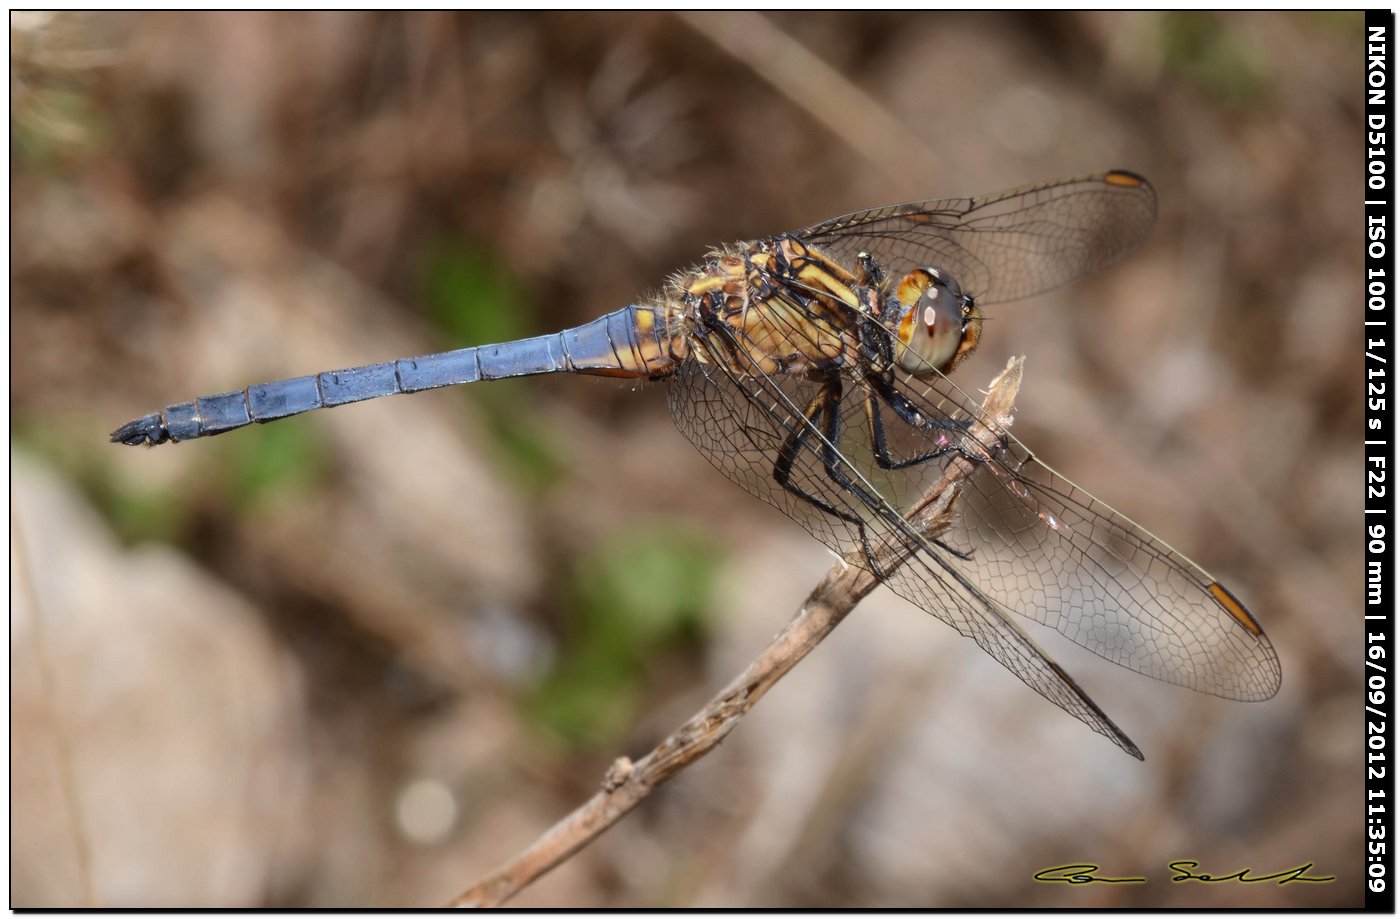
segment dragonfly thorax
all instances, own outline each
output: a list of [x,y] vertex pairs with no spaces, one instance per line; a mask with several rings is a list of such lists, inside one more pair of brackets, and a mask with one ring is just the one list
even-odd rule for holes
[[896,360],[901,369],[916,376],[926,375],[936,371],[947,374],[975,349],[980,335],[982,316],[971,297],[963,293],[956,279],[937,268],[919,268],[906,275],[891,293],[891,306],[886,321],[900,344]]

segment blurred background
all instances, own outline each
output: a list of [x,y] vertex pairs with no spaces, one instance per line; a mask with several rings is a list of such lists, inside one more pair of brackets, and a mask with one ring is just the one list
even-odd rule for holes
[[[818,542],[710,469],[668,420],[664,388],[581,378],[512,381],[367,403],[155,451],[108,445],[111,428],[167,404],[260,381],[559,330],[635,300],[719,243],[770,234],[878,203],[976,193],[1116,166],[1143,172],[1158,188],[1161,220],[1150,243],[1119,266],[1060,292],[991,309],[982,351],[958,371],[964,388],[982,388],[1013,353],[1029,355],[1014,432],[1051,464],[1204,564],[1258,614],[1283,658],[1284,689],[1266,704],[1232,703],[1144,679],[1038,630],[1049,649],[1147,753],[1140,764],[1043,700],[952,630],[884,591],[872,596],[718,748],[592,846],[512,901],[517,906],[1360,906],[1361,899],[1359,358],[1362,18],[1352,14],[238,15],[14,15],[11,20],[12,906],[437,906],[495,867],[592,794],[613,757],[642,755],[744,667],[795,611],[832,560]],[[1183,857],[1219,874],[1313,864],[1334,883],[1174,885],[1166,862]],[[1075,861],[1149,884],[1070,887],[1035,883],[1035,871]]]

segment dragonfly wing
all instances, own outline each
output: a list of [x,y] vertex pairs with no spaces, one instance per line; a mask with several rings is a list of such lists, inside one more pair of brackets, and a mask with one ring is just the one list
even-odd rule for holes
[[1156,197],[1148,181],[1135,174],[1116,170],[1003,191],[979,197],[943,199],[864,210],[828,220],[792,234],[850,265],[860,251],[870,252],[891,278],[898,278],[914,268],[933,267],[949,271],[965,290],[985,304],[1027,297],[1070,282],[1117,261],[1147,238],[1156,217]]
[[[1280,686],[1282,670],[1272,644],[1247,609],[1208,573],[1158,538],[1036,459],[1019,441],[1005,433],[1003,446],[970,474],[949,542],[972,557],[949,562],[998,604],[1051,627],[1104,658],[1139,673],[1213,695],[1249,702],[1270,698]],[[902,392],[925,413],[964,414],[974,402],[945,376],[931,382],[907,379],[900,384]],[[911,429],[901,432],[909,442],[927,443],[936,435]]]
[[[838,484],[828,469],[825,425],[808,411],[819,395],[820,383],[789,375],[745,374],[728,365],[712,335],[710,343],[696,339],[695,349],[717,348],[704,359],[690,359],[672,378],[668,402],[677,425],[711,463],[734,482],[794,518],[821,542],[839,553],[865,545],[903,558],[903,565],[886,573],[885,582],[898,594],[967,635],[1033,689],[1140,759],[1142,753],[1087,695],[1025,632],[1000,603],[989,597],[955,564],[956,557],[921,535],[882,491],[896,484],[894,476],[880,482],[861,473],[870,463],[853,461],[838,442],[834,461],[841,475],[858,483],[864,497]],[[861,431],[865,412],[863,392],[854,388],[841,403],[841,431]],[[790,484],[829,506],[825,511],[780,485],[775,476],[776,458],[788,447],[792,460]],[[904,485],[928,473],[931,463],[903,478]],[[792,450],[794,430],[808,433]]]

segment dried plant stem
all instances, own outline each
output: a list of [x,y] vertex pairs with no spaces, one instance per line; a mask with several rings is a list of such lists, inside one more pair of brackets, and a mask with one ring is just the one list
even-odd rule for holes
[[82,907],[94,909],[101,907],[94,885],[90,839],[76,776],[72,725],[59,704],[58,680],[52,658],[44,611],[32,577],[26,540],[18,508],[12,503],[11,517],[12,573],[15,593],[30,615],[30,650],[37,669],[41,698],[47,705],[47,719],[52,728],[59,792],[74,845]]
[[906,183],[913,177],[937,177],[945,156],[914,132],[875,97],[862,90],[844,74],[760,13],[744,11],[720,12],[677,12],[675,16],[761,77],[796,106],[816,120],[897,183]]
[[[498,906],[594,840],[659,786],[716,747],[763,695],[827,636],[878,583],[877,577],[855,563],[861,550],[857,549],[838,562],[811,593],[797,614],[749,666],[693,716],[640,760],[617,759],[606,775],[598,793],[551,828],[521,853],[450,901],[450,906]],[[1017,358],[992,382],[982,406],[982,415],[966,433],[964,444],[971,450],[992,448],[998,436],[982,419],[1004,430],[1010,423],[1010,412],[1021,381],[1022,359]],[[950,462],[942,475],[917,503],[911,522],[929,539],[945,528],[959,485],[972,471],[972,462],[960,458]],[[885,569],[902,561],[900,546],[884,545],[874,552]]]

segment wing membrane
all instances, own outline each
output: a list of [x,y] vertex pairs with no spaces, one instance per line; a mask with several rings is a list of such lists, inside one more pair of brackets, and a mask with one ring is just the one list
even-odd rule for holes
[[[841,370],[837,439],[815,408],[826,382],[814,375],[763,373],[735,356],[749,354],[742,331],[726,325],[694,338],[698,359],[686,362],[673,380],[669,406],[680,429],[717,468],[742,487],[788,514],[832,550],[894,546],[905,562],[883,579],[895,592],[971,638],[1031,687],[1134,755],[1139,751],[1076,684],[1015,622],[1012,612],[1046,625],[1108,660],[1148,676],[1228,699],[1255,700],[1271,697],[1280,683],[1280,665],[1271,643],[1247,611],[1205,571],[1136,524],[1039,461],[1005,430],[997,449],[981,451],[960,487],[950,528],[933,538],[925,535],[904,515],[950,462],[968,462],[953,453],[901,469],[882,468],[875,462],[868,414],[878,402],[853,368]],[[891,459],[910,459],[968,439],[948,423],[977,417],[978,404],[944,376],[930,380],[902,377],[895,384],[924,417],[945,423],[915,427],[885,408],[881,414]],[[752,300],[748,327],[797,342],[831,338],[837,330],[817,327],[830,312],[774,308],[770,300]],[[791,483],[826,506],[826,511],[782,488],[774,474],[777,455],[792,448],[794,431],[806,431],[793,458]],[[857,487],[843,486],[828,468]]]
[[950,271],[964,289],[985,304],[1013,300],[1055,288],[1113,263],[1147,239],[1156,216],[1156,197],[1148,181],[1127,171],[1111,171],[1008,190],[978,197],[942,199],[860,211],[828,220],[791,234],[819,246],[843,263],[852,264],[857,253],[868,250],[895,279],[917,267],[934,267]]
[[[953,560],[992,600],[1056,630],[1099,656],[1139,673],[1208,694],[1252,702],[1272,697],[1281,683],[1281,670],[1275,650],[1249,613],[1210,575],[1179,552],[1035,458],[1018,440],[1006,433],[1003,448],[971,474],[952,542],[971,547],[971,560]],[[928,412],[971,404],[971,400],[946,377],[931,382],[905,381],[905,394]]]
[[[866,480],[875,500],[868,502],[836,484],[826,470],[822,454],[826,443],[822,430],[806,415],[817,383],[788,375],[743,374],[725,365],[725,354],[715,351],[707,361],[688,361],[673,379],[668,401],[679,428],[720,471],[745,489],[791,516],[824,544],[839,552],[865,543],[900,547],[907,560],[883,581],[898,594],[968,636],[1033,689],[1140,759],[1142,753],[1087,695],[1012,619],[1004,607],[984,594],[954,563],[953,557],[929,542]],[[794,482],[848,518],[820,511],[779,485],[773,475],[775,454],[799,427],[810,433],[794,464]],[[858,429],[864,409],[859,399],[849,398],[842,403],[843,429]],[[843,473],[861,479],[860,466],[842,454],[837,458]],[[804,334],[795,326],[790,334]]]

